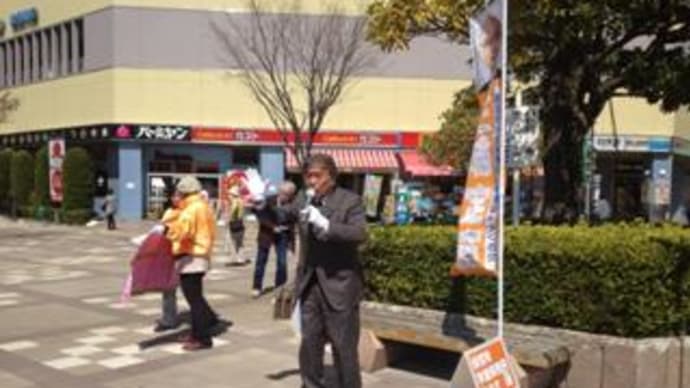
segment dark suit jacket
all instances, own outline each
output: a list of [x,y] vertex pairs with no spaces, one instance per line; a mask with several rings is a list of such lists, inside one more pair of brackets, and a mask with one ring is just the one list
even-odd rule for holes
[[[337,188],[322,199],[322,205],[317,207],[330,222],[327,234],[318,235],[308,223],[300,220],[299,225],[301,248],[300,262],[297,269],[297,294],[300,298],[314,275],[324,293],[329,306],[339,311],[351,308],[360,302],[363,292],[363,276],[358,251],[358,245],[367,239],[365,212],[361,198],[357,195],[344,189]],[[306,205],[306,199],[303,192],[298,195],[292,208],[292,214],[298,217],[300,212]]]
[[286,208],[278,206],[277,196],[267,197],[265,206],[261,209],[254,209],[252,210],[256,216],[259,224],[259,229],[257,238],[259,247],[270,248],[276,240],[277,235],[273,229],[277,226],[288,226],[287,230],[280,233],[287,235],[289,245],[293,238],[294,232],[292,228],[293,223],[288,217]]

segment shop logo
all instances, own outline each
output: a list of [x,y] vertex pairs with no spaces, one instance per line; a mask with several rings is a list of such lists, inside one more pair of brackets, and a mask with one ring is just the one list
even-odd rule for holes
[[182,126],[153,126],[143,125],[138,127],[136,133],[135,138],[139,139],[154,140],[181,141],[190,139],[190,127]]
[[126,139],[131,137],[131,130],[128,126],[122,125],[116,129],[116,135],[115,135],[117,138]]

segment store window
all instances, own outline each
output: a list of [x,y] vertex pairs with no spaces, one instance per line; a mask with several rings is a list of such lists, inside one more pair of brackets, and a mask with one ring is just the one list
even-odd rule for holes
[[241,148],[237,148],[233,150],[233,165],[238,168],[245,167],[256,167],[259,165],[260,157],[259,158],[260,153],[258,148],[254,147],[243,147]]

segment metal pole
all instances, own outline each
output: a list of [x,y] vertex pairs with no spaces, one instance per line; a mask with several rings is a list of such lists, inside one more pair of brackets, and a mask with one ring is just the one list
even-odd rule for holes
[[501,95],[500,158],[499,206],[498,229],[498,263],[497,261],[498,272],[498,337],[503,338],[504,314],[504,267],[503,263],[504,255],[504,225],[506,169],[506,98],[508,50],[507,40],[508,8],[508,0],[502,0],[502,39],[501,50],[502,54],[501,77]]

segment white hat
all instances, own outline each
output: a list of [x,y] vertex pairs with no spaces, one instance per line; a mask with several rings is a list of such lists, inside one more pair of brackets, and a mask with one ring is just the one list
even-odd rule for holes
[[202,190],[202,186],[196,177],[190,175],[186,175],[177,183],[176,190],[182,194],[191,194],[200,192]]

